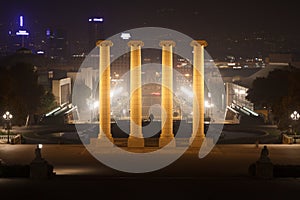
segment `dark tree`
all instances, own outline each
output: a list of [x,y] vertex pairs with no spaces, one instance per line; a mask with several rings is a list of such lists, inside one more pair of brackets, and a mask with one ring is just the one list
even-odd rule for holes
[[258,107],[264,107],[268,109],[270,114],[271,112],[277,124],[280,129],[286,129],[291,122],[290,115],[293,111],[299,109],[300,103],[300,78],[300,70],[293,68],[290,70],[272,70],[266,78],[258,78],[253,81],[252,87],[248,90],[246,98],[252,102]]
[[[47,93],[42,86],[38,85],[38,76],[36,71],[33,65],[26,63],[17,63],[11,66],[0,67],[1,74],[0,77],[0,95],[1,111],[9,110],[14,116],[13,121],[18,124],[24,124],[27,116],[30,115],[36,114],[42,106],[49,106],[49,103],[43,105],[42,101],[44,97]],[[54,99],[48,99],[51,101]]]
[[44,95],[41,96],[40,101],[40,106],[38,107],[37,114],[41,115],[46,113],[55,108],[57,105],[55,101],[55,98],[52,92],[48,91],[46,91],[45,90]]

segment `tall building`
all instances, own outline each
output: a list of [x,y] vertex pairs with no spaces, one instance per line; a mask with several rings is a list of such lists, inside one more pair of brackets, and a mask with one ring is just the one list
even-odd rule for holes
[[57,61],[62,61],[67,59],[69,55],[68,46],[67,33],[65,30],[61,29],[57,29],[53,30],[48,28],[45,33],[46,35],[46,44],[47,48],[46,51],[46,55],[52,59],[59,60]]
[[102,17],[92,17],[88,19],[88,41],[89,39],[88,45],[88,49],[89,51],[96,47],[96,43],[98,40],[102,40],[105,39],[104,34],[103,24],[104,20]]
[[47,28],[47,25],[40,23],[38,19],[28,21],[22,14],[10,23],[0,25],[0,56],[5,56],[13,54],[20,49],[26,48],[31,50],[35,54],[44,55],[59,62],[68,60],[70,56],[69,53],[69,44],[67,36],[67,30],[55,27],[51,28]]
[[8,36],[8,47],[10,47],[6,50],[9,52],[14,52],[18,49],[24,47],[28,48],[33,45],[30,39],[30,33],[26,30],[28,30],[28,26],[26,22],[25,24],[25,19],[22,15],[17,18],[19,19],[9,25]]

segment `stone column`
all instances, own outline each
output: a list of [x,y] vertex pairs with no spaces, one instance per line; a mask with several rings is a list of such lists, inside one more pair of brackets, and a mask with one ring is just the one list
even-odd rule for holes
[[190,139],[190,146],[193,147],[200,147],[205,137],[204,128],[204,47],[208,46],[207,45],[207,42],[203,40],[198,40],[196,41],[192,41],[190,45],[193,47],[193,130],[192,135]]
[[100,49],[99,66],[99,130],[98,139],[102,140],[106,137],[108,139],[112,142],[113,142],[113,140],[111,132],[111,118],[110,111],[111,113],[110,104],[110,48],[113,44],[112,42],[108,40],[103,40],[105,41],[99,41],[98,40],[97,45]]
[[128,139],[128,147],[144,147],[144,139],[142,133],[142,100],[141,77],[141,47],[145,44],[141,41],[130,41],[127,45],[131,48],[130,63],[130,135]]
[[159,141],[159,147],[162,147],[170,143],[170,146],[175,146],[175,143],[173,129],[173,54],[172,49],[175,45],[175,41],[165,40],[167,41],[162,41],[161,40],[160,45],[162,48],[162,75],[161,98],[161,103],[162,109],[161,118],[162,125],[161,128],[161,133]]

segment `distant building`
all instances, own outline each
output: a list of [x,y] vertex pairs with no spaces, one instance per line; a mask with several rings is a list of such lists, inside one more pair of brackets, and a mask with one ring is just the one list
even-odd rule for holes
[[104,35],[104,31],[103,24],[104,20],[103,17],[92,17],[88,19],[88,41],[89,39],[88,46],[88,51],[91,51],[96,46],[96,42],[99,40],[101,40],[105,39]]
[[25,17],[23,16],[19,16],[18,19],[9,25],[9,29],[7,32],[8,36],[7,47],[8,45],[7,51],[10,52],[14,52],[18,49],[26,47],[27,48],[31,48],[29,47],[33,46],[28,29],[28,23],[25,23]]
[[253,103],[252,103],[246,99],[247,93],[248,88],[242,86],[237,84],[231,83],[225,83],[226,91],[226,97],[227,97],[226,101],[226,105],[228,106],[232,106],[232,104],[234,104],[241,107],[246,107],[252,110],[254,110],[254,106]]
[[270,53],[268,57],[266,59],[266,63],[270,65],[276,65],[285,66],[289,66],[289,64],[293,62],[293,59],[294,55],[290,53]]
[[61,29],[51,30],[53,29],[46,29],[45,35],[46,37],[46,55],[52,59],[60,61],[67,60],[67,59],[69,56],[68,46],[67,33],[65,30]]
[[56,80],[52,80],[52,92],[55,97],[55,99],[58,105],[61,105],[65,103],[70,103],[71,91],[71,79],[69,78],[64,78],[62,79]]
[[0,56],[4,57],[8,55],[14,54],[17,50],[22,48],[26,48],[31,50],[33,54],[43,55],[48,57],[53,60],[64,61],[69,59],[69,48],[67,35],[67,31],[63,29],[57,28],[47,28],[47,26],[41,23],[37,20],[31,21],[27,21],[25,16],[20,15],[17,19],[12,22],[0,26]]

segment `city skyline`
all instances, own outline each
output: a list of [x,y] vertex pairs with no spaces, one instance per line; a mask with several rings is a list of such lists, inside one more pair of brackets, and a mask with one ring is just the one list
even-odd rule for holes
[[[135,28],[149,26],[154,26],[168,28],[181,32],[193,38],[208,40],[209,45],[207,49],[214,52],[230,50],[231,47],[223,48],[229,42],[224,40],[231,39],[240,41],[255,34],[272,37],[271,43],[282,43],[286,46],[283,50],[297,51],[299,44],[299,31],[295,22],[296,22],[300,15],[296,10],[297,7],[292,2],[288,2],[281,4],[277,2],[267,1],[262,2],[256,1],[234,1],[232,0],[218,3],[214,1],[207,2],[202,0],[196,4],[192,1],[186,1],[182,3],[163,1],[140,2],[126,1],[119,2],[115,1],[100,1],[92,0],[81,3],[71,3],[63,1],[36,1],[34,0],[25,2],[14,0],[5,3],[1,8],[0,21],[0,31],[4,32],[8,22],[9,23],[17,21],[20,15],[24,15],[27,22],[35,23],[45,27],[52,27],[67,30],[69,43],[76,43],[77,40],[82,43],[88,43],[88,19],[93,16],[103,17],[104,34],[103,37],[108,37],[120,32]],[[247,51],[247,45],[245,45],[244,49]],[[30,27],[34,29],[38,27]]]

